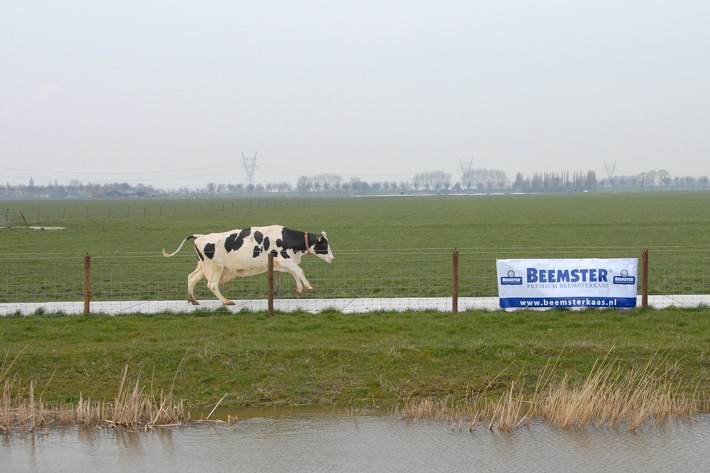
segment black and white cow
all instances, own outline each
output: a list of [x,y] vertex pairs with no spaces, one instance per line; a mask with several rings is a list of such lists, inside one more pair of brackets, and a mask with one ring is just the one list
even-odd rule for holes
[[272,226],[237,229],[220,233],[194,234],[185,238],[175,252],[168,254],[164,248],[162,252],[165,257],[170,257],[178,253],[187,240],[193,239],[198,258],[197,268],[188,277],[188,301],[195,305],[199,304],[193,294],[195,285],[203,278],[207,279],[207,287],[226,305],[233,305],[232,301],[224,297],[219,290],[219,285],[236,277],[244,277],[268,272],[268,254],[274,255],[274,270],[292,274],[297,286],[296,293],[300,296],[304,286],[309,292],[313,290],[299,265],[304,254],[314,254],[330,264],[335,260],[325,233],[315,234],[292,230],[279,225]]

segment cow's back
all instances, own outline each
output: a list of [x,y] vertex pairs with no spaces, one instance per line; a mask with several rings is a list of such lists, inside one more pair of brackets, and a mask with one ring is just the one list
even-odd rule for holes
[[205,234],[196,236],[195,246],[198,256],[202,261],[209,262],[234,269],[239,269],[244,266],[250,267],[268,264],[268,252],[276,250],[275,254],[278,258],[283,234],[283,226],[277,225],[259,227],[249,227],[241,229],[236,229],[225,232]]

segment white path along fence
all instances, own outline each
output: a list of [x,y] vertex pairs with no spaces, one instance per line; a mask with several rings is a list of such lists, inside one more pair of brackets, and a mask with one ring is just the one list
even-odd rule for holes
[[[333,311],[348,314],[375,312],[394,312],[431,310],[443,312],[451,312],[451,298],[365,298],[343,299],[314,299],[278,299],[274,301],[274,311],[279,312],[292,312],[301,311],[315,314]],[[163,301],[98,301],[91,304],[91,313],[112,315],[129,314],[189,313],[222,310],[237,314],[241,312],[268,312],[268,300],[236,300],[234,306],[223,306],[219,301],[211,300],[203,301],[198,307],[181,300]],[[76,315],[84,315],[84,302],[45,302],[43,303],[8,303],[0,304],[0,316],[57,314]],[[682,295],[676,296],[658,295],[649,297],[648,304],[650,308],[661,309],[670,307],[687,308],[703,306],[710,307],[710,295]],[[462,312],[473,310],[500,310],[497,297],[467,297],[458,299],[458,310]],[[641,296],[637,296],[637,306],[641,306]]]
[[[296,299],[295,286],[290,276],[282,274],[274,289],[273,310],[285,312],[300,310],[316,313],[331,310],[349,313],[400,310],[431,310],[454,312],[474,309],[499,310],[494,262],[499,258],[642,257],[641,248],[499,248],[486,250],[463,249],[455,251],[448,249],[374,250],[366,252],[338,251],[336,263],[329,265],[312,256],[303,258],[302,267],[316,291]],[[121,313],[190,312],[196,310],[213,310],[222,307],[203,282],[199,283],[195,294],[202,305],[194,307],[186,302],[186,278],[195,266],[194,255],[187,252],[169,260],[153,252],[86,255],[53,254],[15,255],[0,254],[0,315],[43,313]],[[667,247],[649,249],[648,282],[648,306],[657,308],[710,306],[710,249]],[[268,278],[265,274],[226,282],[221,291],[237,305],[225,309],[232,311],[267,311],[269,291]]]

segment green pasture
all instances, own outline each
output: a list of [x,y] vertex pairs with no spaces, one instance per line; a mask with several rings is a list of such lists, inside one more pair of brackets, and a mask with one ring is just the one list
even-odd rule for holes
[[[679,193],[639,192],[612,194],[572,194],[361,197],[293,197],[289,196],[220,198],[29,201],[3,201],[0,216],[5,228],[0,231],[0,302],[35,300],[81,300],[84,255],[92,255],[93,294],[96,299],[183,299],[186,275],[194,268],[194,255],[189,244],[176,259],[167,260],[160,255],[161,249],[175,250],[184,237],[193,234],[277,223],[308,232],[327,231],[337,262],[330,266],[313,257],[304,258],[303,267],[311,282],[318,281],[318,297],[405,297],[446,296],[450,294],[451,252],[460,251],[461,296],[496,296],[495,265],[496,258],[639,257],[643,248],[650,249],[649,293],[654,294],[710,293],[709,261],[710,235],[710,192]],[[257,277],[227,283],[224,293],[234,298],[265,297],[265,279]],[[437,276],[437,284],[407,282],[408,275],[425,277]],[[198,288],[197,298],[214,298],[201,283]],[[284,293],[292,297],[291,278],[284,278]],[[65,230],[30,230],[29,226],[61,227]]]
[[680,397],[706,402],[710,393],[710,320],[706,309],[639,310],[624,313],[608,310],[529,312],[468,312],[456,314],[437,312],[347,314],[328,312],[318,314],[290,313],[270,317],[257,313],[208,312],[189,314],[58,316],[44,315],[0,317],[0,384],[9,379],[20,391],[34,381],[34,393],[46,402],[76,402],[79,398],[112,401],[116,395],[124,366],[128,366],[130,383],[137,381],[155,395],[169,392],[197,407],[211,408],[225,395],[222,407],[277,406],[373,407],[386,409],[411,399],[432,398],[456,402],[482,395],[495,399],[514,383],[522,392],[532,393],[541,374],[554,365],[550,381],[557,382],[567,373],[569,382],[582,382],[602,359],[626,369],[652,364],[654,373],[671,377]]
[[[305,231],[327,231],[336,249],[347,251],[425,248],[562,250],[581,247],[600,248],[687,246],[707,247],[710,242],[710,193],[637,192],[613,194],[569,194],[370,197],[241,197],[229,198],[26,201],[3,201],[0,211],[18,232],[2,232],[2,254],[25,253],[71,253],[149,252],[176,245],[186,235],[277,223]],[[19,232],[27,225],[65,226],[68,230],[60,232]]]

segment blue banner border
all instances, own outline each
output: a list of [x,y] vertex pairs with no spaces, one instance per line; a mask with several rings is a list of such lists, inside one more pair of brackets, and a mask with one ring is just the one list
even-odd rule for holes
[[569,297],[542,297],[532,298],[528,297],[524,298],[500,298],[500,308],[579,308],[583,307],[602,308],[621,308],[636,307],[637,301],[637,297],[612,297],[573,296]]

